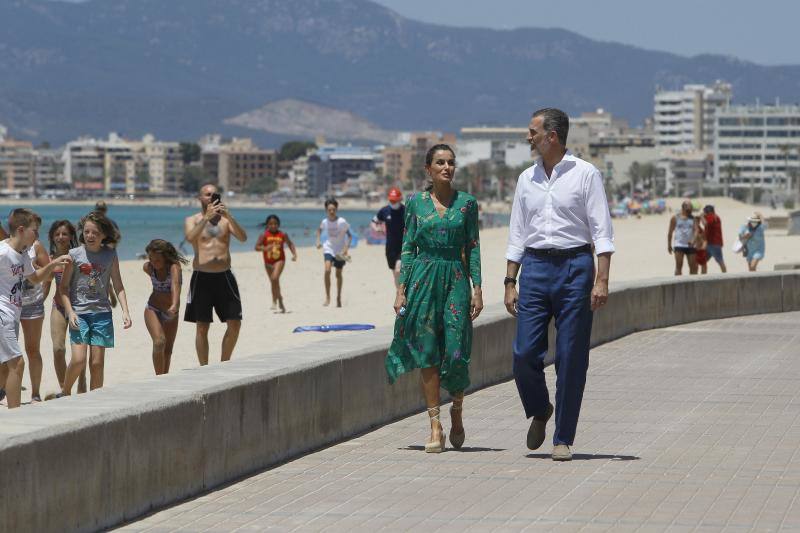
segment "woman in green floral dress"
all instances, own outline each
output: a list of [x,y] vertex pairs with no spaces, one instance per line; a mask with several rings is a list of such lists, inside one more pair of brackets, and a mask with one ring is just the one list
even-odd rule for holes
[[[405,231],[402,248],[400,282],[394,306],[397,315],[393,340],[386,359],[386,370],[392,384],[402,373],[421,368],[422,386],[431,422],[431,437],[425,448],[426,452],[442,452],[445,445],[445,436],[439,420],[439,387],[446,389],[452,397],[450,441],[455,448],[460,448],[465,437],[461,414],[465,389],[469,386],[469,367],[472,339],[472,322],[480,313],[483,307],[481,288],[480,255],[478,232],[478,204],[473,196],[452,187],[455,170],[455,154],[448,145],[435,145],[426,154],[426,170],[433,184],[424,192],[413,195],[406,204]],[[470,278],[473,286],[471,295]]]

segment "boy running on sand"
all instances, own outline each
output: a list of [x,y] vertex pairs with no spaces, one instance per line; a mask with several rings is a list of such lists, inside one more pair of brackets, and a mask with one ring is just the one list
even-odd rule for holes
[[[316,233],[316,249],[322,248],[324,253],[324,265],[325,271],[324,276],[325,292],[326,296],[324,306],[330,305],[331,267],[336,268],[337,292],[337,307],[342,307],[341,297],[343,280],[342,270],[349,257],[347,253],[352,237],[349,224],[344,218],[338,216],[338,202],[332,198],[325,201],[325,208],[327,215],[322,221]],[[320,242],[322,230],[328,234],[324,244]]]

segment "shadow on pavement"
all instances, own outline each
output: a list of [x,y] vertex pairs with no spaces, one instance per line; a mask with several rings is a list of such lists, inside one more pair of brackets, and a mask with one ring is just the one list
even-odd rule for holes
[[[640,457],[636,456],[626,455],[592,454],[585,454],[577,453],[572,455],[572,460],[610,460],[623,461],[640,460]],[[526,457],[533,459],[552,459],[551,454],[539,453],[526,454]]]
[[[445,451],[454,452],[495,452],[506,451],[506,449],[502,449],[481,447],[472,447],[466,446],[458,450],[451,447],[447,447]],[[407,451],[424,451],[424,446],[418,445],[410,445],[403,448],[398,448],[398,450]]]

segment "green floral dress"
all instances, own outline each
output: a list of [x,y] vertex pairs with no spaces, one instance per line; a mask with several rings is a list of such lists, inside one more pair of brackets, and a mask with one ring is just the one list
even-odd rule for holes
[[[481,285],[480,252],[478,230],[478,204],[473,196],[456,190],[450,205],[442,216],[437,212],[429,192],[417,193],[409,198],[406,207],[405,232],[402,246],[400,283],[405,285],[407,301],[405,313],[396,317],[393,341],[385,361],[389,380],[392,384],[400,375],[416,368],[438,367],[441,386],[451,393],[460,393],[469,386],[469,367],[472,339],[472,324],[470,318],[471,297],[470,276],[475,287]],[[465,262],[470,266],[468,276]]]

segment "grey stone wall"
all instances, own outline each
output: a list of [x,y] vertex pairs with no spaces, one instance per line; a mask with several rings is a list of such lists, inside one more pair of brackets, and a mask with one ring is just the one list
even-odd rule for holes
[[[332,334],[301,349],[262,355],[113,387],[0,414],[0,531],[90,531],[114,525],[246,475],[423,409],[417,374],[405,375],[392,387],[387,382],[382,361],[393,332],[387,327],[363,336],[338,337]],[[800,273],[784,272],[660,279],[639,283],[613,285],[608,306],[595,314],[591,344],[597,345],[637,331],[690,322],[741,315],[800,310]],[[480,388],[509,379],[515,322],[500,305],[487,308],[476,324],[471,369],[473,388]]]

